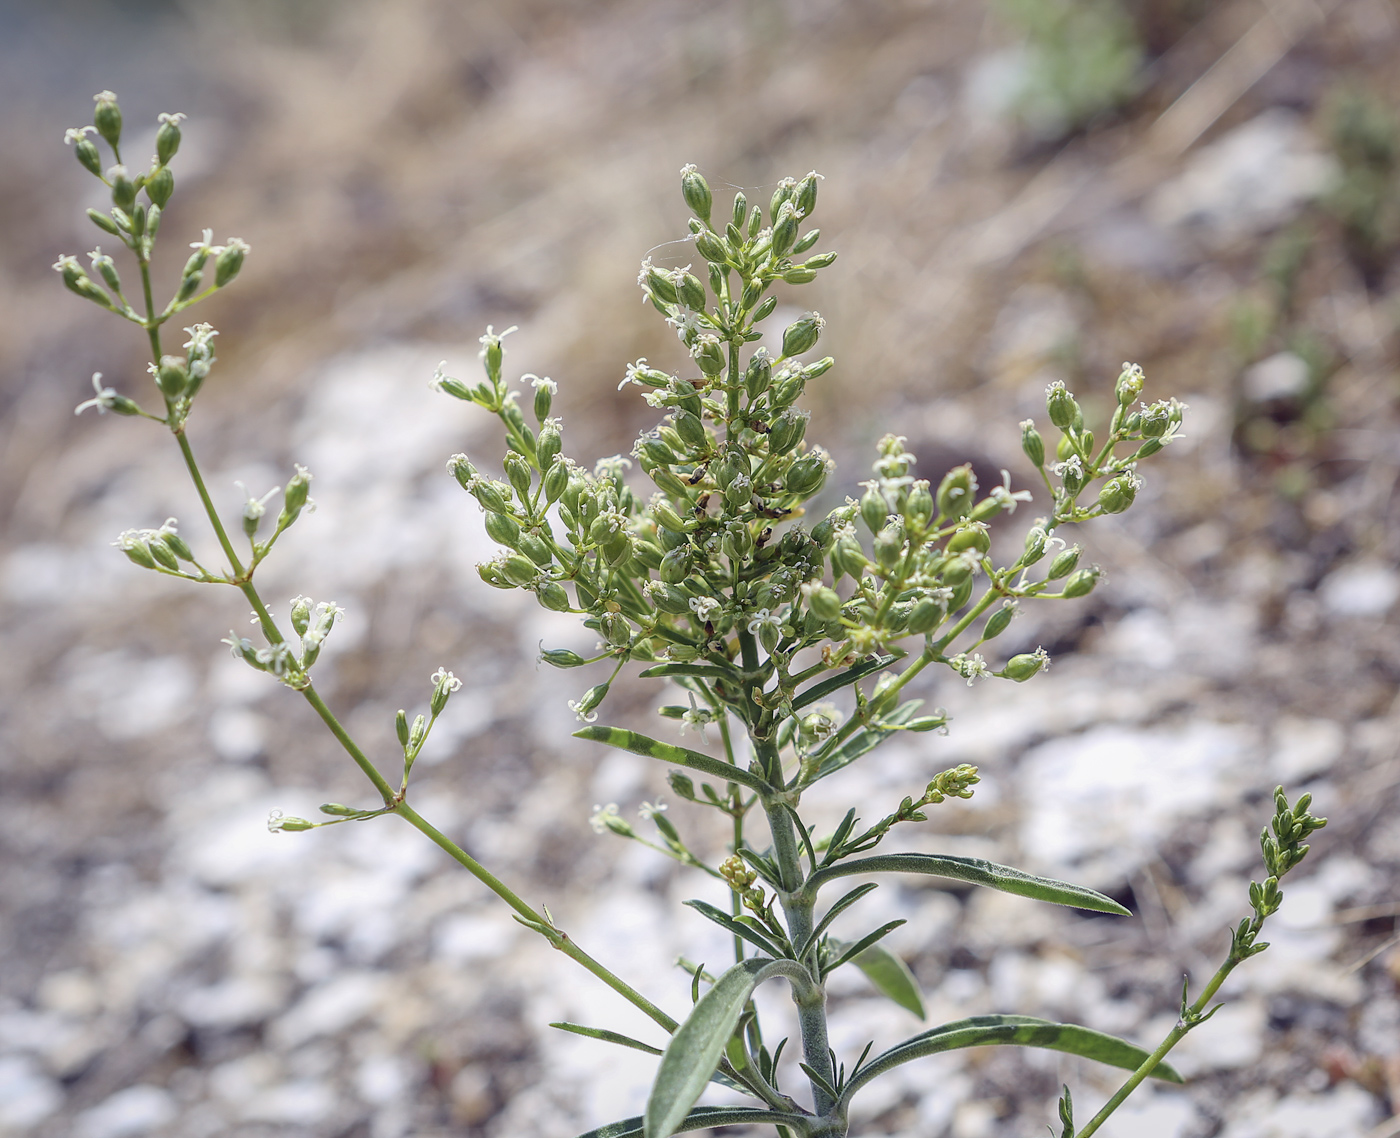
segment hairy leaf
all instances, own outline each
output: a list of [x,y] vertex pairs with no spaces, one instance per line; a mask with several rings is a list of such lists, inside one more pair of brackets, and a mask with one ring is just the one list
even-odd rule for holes
[[876,989],[899,1006],[909,1011],[921,1019],[925,1019],[925,1010],[921,991],[916,979],[906,963],[881,945],[876,944],[850,958],[850,962],[860,969]]
[[799,710],[842,688],[850,685],[870,674],[887,666],[896,659],[895,655],[890,654],[870,658],[836,675],[816,683],[795,697],[792,702],[793,710]]
[[[924,1056],[967,1047],[998,1045],[1032,1046],[1062,1051],[1126,1070],[1135,1070],[1150,1056],[1148,1051],[1119,1038],[1076,1025],[1060,1023],[1020,1015],[986,1015],[952,1022],[915,1036],[879,1055],[849,1081],[842,1095],[847,1102],[865,1084],[894,1067]],[[1176,1083],[1182,1082],[1181,1076],[1167,1064],[1161,1063],[1154,1070],[1153,1077]]]
[[[807,1116],[758,1108],[744,1107],[721,1107],[703,1106],[691,1110],[670,1133],[679,1133],[723,1126],[733,1126],[765,1123],[790,1126],[802,1133],[808,1120]],[[578,1136],[578,1138],[638,1138],[645,1133],[643,1117],[639,1116],[609,1124]]]
[[761,793],[771,792],[771,787],[761,778],[742,768],[680,746],[665,743],[636,732],[620,728],[600,725],[591,725],[573,733],[575,737],[599,742],[640,755],[687,767],[716,778],[741,784]]
[[737,919],[714,906],[699,900],[689,900],[684,903],[723,928],[755,945],[775,959],[788,955],[767,934]]
[[1117,915],[1131,915],[1130,911],[1108,897],[1085,887],[1029,874],[1017,869],[976,858],[916,853],[874,855],[821,869],[809,879],[809,887],[813,889],[836,877],[867,873],[896,872],[920,873],[960,880],[1047,902]]

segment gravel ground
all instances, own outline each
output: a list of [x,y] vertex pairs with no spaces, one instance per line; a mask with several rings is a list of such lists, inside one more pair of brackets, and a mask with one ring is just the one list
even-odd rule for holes
[[[44,266],[85,242],[81,177],[57,141],[101,86],[118,88],[130,124],[182,107],[192,113],[171,244],[210,222],[254,245],[238,287],[208,306],[223,356],[191,432],[221,506],[309,465],[318,504],[267,563],[265,596],[333,598],[349,610],[318,667],[318,686],[371,754],[392,748],[393,710],[423,704],[436,666],[466,678],[419,769],[418,809],[674,1014],[690,987],[674,958],[720,959],[726,947],[680,900],[716,896],[710,881],[587,826],[594,802],[628,813],[665,792],[664,767],[573,740],[567,702],[595,678],[539,667],[538,645],[591,648],[593,635],[475,576],[490,549],[474,504],[442,470],[455,450],[489,464],[498,449],[482,418],[426,389],[437,360],[470,375],[481,329],[516,323],[506,370],[555,375],[571,455],[625,452],[648,409],[615,386],[627,359],[678,363],[675,340],[635,302],[635,261],[682,230],[674,170],[695,160],[713,179],[756,187],[819,168],[824,231],[842,259],[798,300],[825,313],[834,357],[810,430],[840,461],[832,494],[852,491],[887,425],[898,423],[928,478],[961,461],[1029,483],[1016,429],[1057,377],[1101,407],[1124,358],[1190,405],[1187,434],[1150,476],[1133,512],[1084,536],[1108,578],[1085,605],[1028,609],[1004,636],[1007,650],[1050,648],[1055,668],[1026,686],[931,681],[922,694],[952,714],[950,735],[889,745],[812,813],[831,823],[849,798],[874,815],[959,761],[981,767],[978,795],[909,830],[908,847],[988,857],[1093,885],[1130,905],[1133,919],[1098,919],[998,894],[885,883],[861,919],[909,918],[888,940],[920,977],[932,1023],[993,1010],[1067,1018],[1151,1044],[1171,1025],[1181,976],[1208,977],[1241,916],[1273,785],[1308,793],[1330,819],[1269,930],[1270,950],[1231,978],[1221,1013],[1177,1051],[1188,1086],[1142,1093],[1102,1132],[1125,1138],[1380,1138],[1400,1134],[1400,810],[1396,358],[1400,279],[1359,270],[1317,199],[1337,173],[1319,110],[1342,77],[1367,82],[1396,107],[1400,14],[1381,0],[1332,4],[1325,25],[1295,27],[1257,81],[1229,99],[1194,81],[1272,18],[1252,3],[1223,4],[1154,59],[1148,89],[1122,112],[1057,146],[1028,140],[993,112],[1012,37],[975,4],[464,4],[404,0],[287,13],[253,4],[207,13],[91,9],[82,21],[0,11],[60,69],[2,67],[10,211],[0,223],[3,393],[0,746],[7,810],[0,846],[0,1133],[31,1136],[565,1136],[639,1109],[653,1062],[547,1028],[562,1018],[654,1038],[644,1021],[529,933],[418,835],[390,818],[303,834],[268,834],[269,809],[308,816],[322,800],[367,803],[362,781],[297,699],[229,658],[217,639],[247,616],[227,595],[150,579],[108,548],[118,531],[176,516],[200,539],[175,450],[131,420],[72,418],[92,369],[136,392],[140,357],[58,289]],[[1086,1107],[1113,1089],[1101,1071],[1059,1055],[990,1050],[903,1066],[859,1100],[855,1132],[925,1138],[1043,1135],[1062,1080]],[[913,1017],[837,974],[832,1042],[843,1055],[920,1030]],[[1268,256],[1304,228],[1312,236],[1284,326],[1246,348],[1240,325],[1269,294]],[[630,681],[610,697],[608,719],[665,737],[664,692]],[[1302,397],[1303,333],[1326,350],[1325,385]],[[668,816],[711,853],[724,837],[674,801]]]

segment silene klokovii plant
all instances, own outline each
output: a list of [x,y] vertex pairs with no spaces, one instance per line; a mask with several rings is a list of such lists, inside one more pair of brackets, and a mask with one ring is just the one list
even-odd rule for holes
[[[638,284],[687,349],[679,375],[637,359],[624,377],[662,418],[631,452],[586,467],[564,455],[552,381],[527,375],[529,390],[514,388],[503,372],[503,333],[481,336],[484,379],[474,383],[437,373],[433,386],[498,417],[505,438],[504,482],[479,471],[467,454],[448,458],[447,470],[478,503],[501,554],[478,569],[487,586],[530,591],[547,609],[578,614],[600,637],[596,657],[546,650],[542,659],[561,670],[603,665],[608,675],[570,701],[585,739],[659,760],[678,799],[729,819],[729,855],[712,865],[664,812],[647,810],[657,840],[644,839],[612,806],[597,809],[594,827],[641,841],[729,886],[731,906],[690,905],[732,936],[733,964],[690,964],[692,1007],[662,1011],[415,811],[409,794],[413,762],[460,682],[445,668],[434,674],[428,715],[396,718],[401,755],[369,757],[315,690],[313,665],[341,610],[299,595],[277,616],[256,587],[257,568],[309,506],[310,473],[298,466],[283,491],[275,521],[265,516],[277,492],[247,499],[240,517],[227,526],[209,496],[187,433],[191,410],[215,363],[214,328],[190,322],[181,353],[168,346],[167,324],[237,277],[249,247],[202,232],[168,301],[153,298],[149,265],[170,195],[183,115],[161,114],[151,166],[138,172],[121,161],[122,116],[113,94],[98,94],[93,125],[67,132],[81,164],[110,190],[112,209],[87,211],[95,226],[133,257],[137,288],[129,294],[111,257],[95,248],[89,270],[67,255],[55,265],[68,289],[139,327],[149,341],[152,411],[93,377],[94,395],[78,407],[148,419],[170,430],[218,545],[197,552],[171,518],[158,528],[126,530],[115,543],[134,564],[177,579],[234,588],[252,608],[260,640],[229,634],[231,653],[301,695],[371,782],[381,801],[369,809],[326,803],[323,822],[273,815],[273,829],[298,830],[395,814],[425,834],[513,909],[516,917],[647,1015],[660,1028],[654,1045],[599,1026],[562,1023],[553,1026],[660,1057],[645,1114],[589,1131],[591,1138],[658,1137],[723,1125],[767,1124],[787,1138],[847,1135],[850,1103],[866,1085],[897,1066],[956,1048],[1009,1044],[1056,1049],[1132,1072],[1095,1117],[1077,1126],[1067,1086],[1059,1103],[1060,1138],[1088,1138],[1146,1077],[1180,1081],[1163,1059],[1181,1037],[1211,1016],[1213,997],[1234,966],[1267,947],[1258,934],[1281,900],[1279,881],[1307,853],[1306,837],[1325,822],[1276,791],[1276,814],[1261,839],[1267,879],[1250,887],[1252,914],[1231,931],[1226,960],[1193,1001],[1183,985],[1179,1022],[1153,1051],[1084,1027],[1013,1014],[973,1016],[844,1056],[829,1048],[825,982],[834,969],[855,965],[883,995],[922,1017],[923,999],[910,969],[880,944],[897,920],[845,941],[829,930],[888,874],[934,875],[1060,905],[1127,916],[1127,910],[1099,892],[978,859],[881,849],[895,827],[926,821],[928,808],[972,796],[979,772],[967,764],[943,771],[872,822],[852,807],[830,833],[803,820],[802,795],[902,733],[943,733],[947,717],[903,692],[929,666],[947,667],[970,683],[990,676],[1025,683],[1047,667],[1045,651],[997,657],[993,644],[1025,602],[1084,598],[1100,576],[1055,531],[1130,508],[1140,485],[1137,468],[1174,440],[1184,409],[1174,400],[1141,403],[1142,370],[1124,366],[1107,428],[1090,430],[1073,395],[1057,382],[1048,389],[1047,417],[1058,437],[1049,449],[1032,420],[1021,424],[1022,444],[1049,503],[1008,565],[993,558],[991,526],[1008,522],[1030,494],[1004,483],[981,495],[970,464],[925,482],[899,436],[886,435],[863,493],[817,518],[804,512],[830,475],[831,459],[807,440],[802,394],[834,365],[830,357],[804,363],[824,329],[814,311],[767,335],[759,329],[776,308],[775,289],[810,283],[837,255],[811,254],[818,175],[782,180],[762,208],[739,193],[722,212],[693,166],[680,174],[699,271],[642,264]],[[701,751],[597,721],[612,679],[630,664],[683,694],[660,714],[699,731]],[[784,980],[795,1004],[803,1089],[779,1060],[789,1042],[765,1033],[751,996],[761,983]],[[710,1082],[749,1104],[696,1106]],[[104,165],[97,144],[109,145],[116,164]]]

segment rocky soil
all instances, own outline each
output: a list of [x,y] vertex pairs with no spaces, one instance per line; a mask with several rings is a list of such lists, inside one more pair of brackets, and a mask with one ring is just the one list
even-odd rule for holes
[[[952,713],[951,733],[888,746],[813,810],[834,822],[851,798],[873,816],[959,761],[982,769],[975,799],[941,806],[909,847],[988,857],[1088,883],[1130,904],[1132,920],[1095,918],[997,894],[885,883],[861,919],[908,917],[890,941],[929,993],[929,1023],[995,1010],[1071,1019],[1152,1044],[1172,1024],[1182,976],[1208,977],[1242,914],[1274,785],[1308,793],[1330,819],[1268,932],[1272,947],[1229,981],[1223,1011],[1178,1049],[1186,1088],[1145,1091],[1102,1132],[1125,1138],[1392,1138],[1400,1133],[1400,749],[1396,394],[1400,269],[1359,264],[1322,201],[1343,172],[1324,127],[1330,98],[1349,81],[1400,107],[1400,12],[1392,2],[1141,4],[1152,54],[1141,95],[1064,140],[1031,139],[1002,111],[1017,38],[980,4],[902,1],[362,3],[0,12],[6,23],[0,281],[0,517],[0,764],[7,808],[0,838],[0,1134],[43,1138],[567,1136],[639,1110],[653,1062],[548,1028],[562,1018],[654,1038],[645,1021],[519,925],[473,880],[395,819],[273,836],[267,812],[312,815],[322,800],[369,804],[368,787],[298,699],[230,658],[218,638],[248,619],[239,599],[143,574],[108,546],[119,531],[177,516],[193,542],[205,540],[173,446],[142,422],[71,415],[93,369],[132,394],[144,383],[139,339],[61,291],[48,262],[91,244],[86,179],[59,141],[103,86],[119,91],[131,133],[162,110],[190,112],[165,239],[177,248],[208,223],[253,245],[238,285],[206,306],[222,357],[190,431],[217,501],[228,510],[307,464],[318,504],[267,563],[265,596],[334,598],[349,611],[318,666],[318,686],[371,754],[392,752],[394,710],[422,708],[438,665],[466,679],[421,763],[418,809],[674,1014],[687,1006],[689,982],[674,958],[721,960],[723,940],[679,901],[716,895],[711,882],[587,825],[595,802],[634,813],[667,792],[660,765],[572,740],[568,701],[596,678],[537,665],[538,646],[592,648],[592,633],[479,581],[473,565],[491,554],[476,508],[442,469],[455,450],[489,466],[500,452],[485,417],[426,388],[438,360],[469,376],[483,327],[515,324],[506,370],[554,375],[570,455],[625,453],[650,410],[616,382],[637,355],[677,367],[680,348],[633,290],[636,262],[687,263],[676,169],[696,161],[718,190],[820,169],[822,242],[842,258],[793,302],[822,310],[837,367],[822,380],[809,433],[838,457],[832,501],[856,489],[885,430],[906,434],[927,478],[971,459],[985,483],[1031,484],[1017,428],[1059,378],[1101,411],[1125,358],[1190,406],[1185,436],[1152,470],[1134,511],[1084,537],[1108,576],[1087,604],[1027,609],[1004,636],[1006,650],[1050,649],[1056,666],[1027,686],[933,681],[920,693]],[[1116,1084],[1059,1054],[989,1049],[907,1065],[859,1099],[855,1133],[923,1138],[1015,1138],[1044,1134],[1061,1081],[1091,1110]],[[834,980],[834,1046],[845,1057],[920,1029],[854,974]],[[608,719],[666,736],[654,708],[676,696],[630,681],[609,699]],[[704,818],[674,800],[667,815],[709,853],[723,846]]]

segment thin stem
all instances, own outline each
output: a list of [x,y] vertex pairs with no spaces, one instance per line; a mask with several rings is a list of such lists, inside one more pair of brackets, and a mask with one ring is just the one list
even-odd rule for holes
[[[392,804],[395,798],[394,790],[348,733],[313,687],[309,685],[300,693],[317,713],[340,744],[370,780],[387,805]],[[255,598],[256,594],[250,583],[245,589],[245,594],[251,591]]]
[[1188,1011],[1188,1015],[1180,1019],[1157,1048],[1125,1082],[1096,1115],[1078,1133],[1077,1138],[1090,1138],[1100,1127],[1152,1072],[1189,1031],[1203,1021],[1198,1018],[1230,973],[1239,962],[1232,954],[1217,971]]
[[547,916],[537,912],[471,856],[425,820],[406,803],[400,803],[395,811],[463,866],[520,915],[528,926],[541,932],[555,947],[577,962],[648,1016],[669,1033],[676,1030],[678,1023],[650,1001],[579,947],[567,934],[557,928]]

